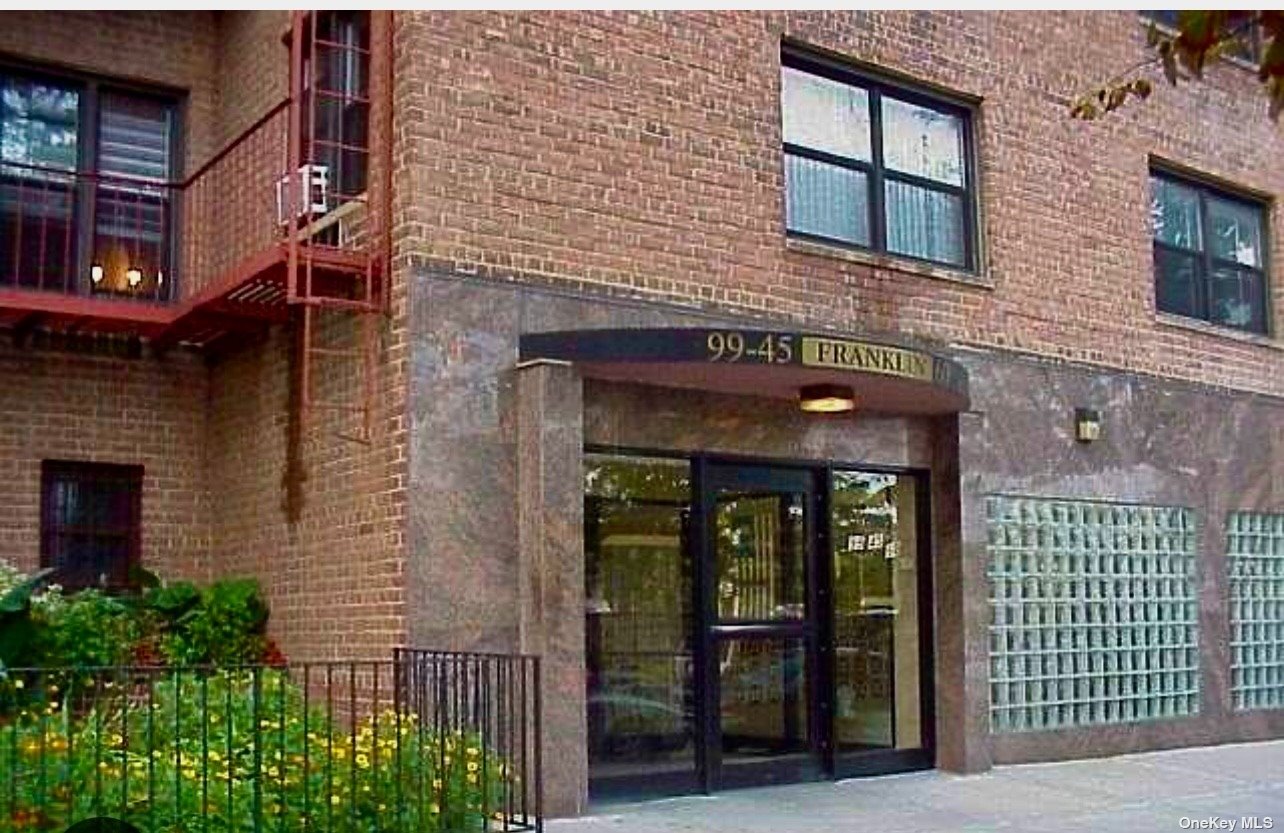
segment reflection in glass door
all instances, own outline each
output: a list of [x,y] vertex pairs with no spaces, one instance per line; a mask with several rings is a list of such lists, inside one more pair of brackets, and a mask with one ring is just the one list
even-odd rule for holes
[[593,795],[682,792],[931,766],[932,756],[931,675],[931,596],[926,565],[925,480],[912,474],[637,456],[589,454],[585,457],[585,565],[586,683],[590,778]]
[[686,544],[690,502],[689,463],[684,460],[589,455],[585,462],[586,488],[585,539],[587,706],[590,769],[596,780],[636,777],[665,780],[673,790],[696,789],[694,714],[692,670],[692,564]]
[[710,687],[718,693],[711,705],[709,735],[716,740],[706,763],[709,786],[794,780],[821,772],[821,746],[813,699],[816,694],[815,603],[807,597],[814,573],[814,476],[810,471],[747,466],[715,465],[708,467],[709,534],[712,539],[712,583],[715,599],[706,645],[712,656]]
[[918,544],[918,479],[904,474],[837,471],[832,473],[830,496],[830,536],[832,547],[834,745],[839,761],[865,753],[892,750],[880,759],[886,764],[925,758],[926,731],[922,679],[925,631],[920,625],[925,589]]

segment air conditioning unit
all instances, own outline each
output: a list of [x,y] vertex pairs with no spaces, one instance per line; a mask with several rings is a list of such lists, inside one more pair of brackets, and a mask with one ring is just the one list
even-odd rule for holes
[[[329,210],[329,169],[326,165],[306,164],[299,168],[297,175],[292,176],[287,174],[278,180],[276,191],[278,223],[283,226],[291,225],[301,219],[307,220],[326,214]],[[293,183],[296,193],[291,193]]]

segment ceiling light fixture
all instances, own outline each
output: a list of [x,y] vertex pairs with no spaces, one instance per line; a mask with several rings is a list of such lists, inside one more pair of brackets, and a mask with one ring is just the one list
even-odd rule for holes
[[855,405],[853,389],[849,386],[833,384],[815,384],[803,386],[799,392],[799,408],[805,412],[812,413],[842,413],[854,410]]

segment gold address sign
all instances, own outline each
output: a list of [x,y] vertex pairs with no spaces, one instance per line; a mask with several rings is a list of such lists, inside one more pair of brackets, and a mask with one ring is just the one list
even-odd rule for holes
[[659,365],[692,362],[713,365],[754,365],[778,368],[814,368],[858,374],[872,374],[928,383],[967,398],[967,370],[956,362],[917,348],[819,334],[726,327],[706,328],[654,328],[585,330],[524,334],[521,340],[522,359],[549,358],[594,364],[639,364]]
[[926,381],[933,380],[933,360],[929,354],[897,347],[845,339],[757,331],[713,330],[706,334],[707,359],[711,362],[785,364],[800,364],[804,366],[874,373]]
[[801,364],[808,366],[853,370],[927,381],[933,380],[933,364],[931,356],[920,352],[886,345],[873,344],[850,340],[804,336],[801,341]]

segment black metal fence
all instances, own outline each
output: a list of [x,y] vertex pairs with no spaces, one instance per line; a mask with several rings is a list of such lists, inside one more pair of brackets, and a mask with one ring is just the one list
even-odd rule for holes
[[402,650],[390,661],[332,662],[226,668],[165,668],[147,667],[8,669],[0,672],[0,831],[62,831],[77,820],[105,815],[127,821],[146,833],[177,831],[323,831],[327,833],[409,833],[413,831],[541,830],[539,732],[539,667],[537,658]]

